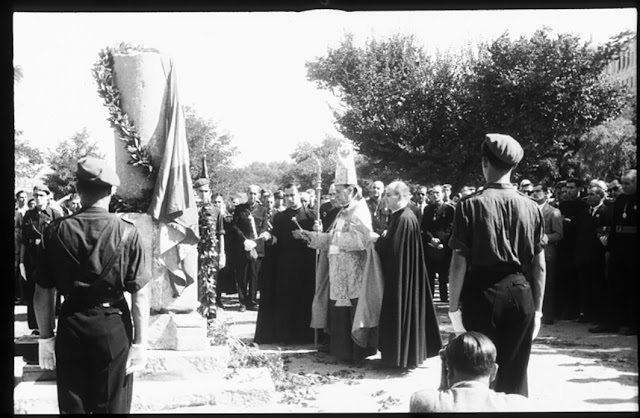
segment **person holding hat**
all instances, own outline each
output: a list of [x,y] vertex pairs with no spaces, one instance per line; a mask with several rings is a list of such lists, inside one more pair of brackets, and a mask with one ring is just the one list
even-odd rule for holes
[[36,206],[32,209],[26,211],[22,220],[21,231],[21,242],[19,260],[19,268],[20,274],[23,280],[23,297],[27,306],[27,320],[29,328],[32,332],[32,335],[39,335],[39,330],[35,315],[33,304],[33,300],[35,288],[35,272],[39,262],[38,249],[42,241],[42,234],[47,225],[52,221],[64,215],[61,212],[55,209],[50,205],[51,197],[51,191],[45,184],[38,184],[33,189],[33,194]]
[[[143,245],[141,236],[133,224],[108,212],[109,203],[119,183],[118,175],[101,159],[84,158],[78,161],[77,175],[77,188],[82,204],[82,209],[70,216],[54,220],[44,231],[40,247],[34,302],[37,320],[41,333],[39,343],[39,363],[41,368],[56,371],[59,413],[129,413],[132,397],[133,372],[142,370],[146,363],[146,337],[150,313],[148,289],[151,271],[150,259]],[[56,290],[65,295],[55,334],[54,297]],[[125,290],[131,293],[131,312],[123,294]]]
[[510,136],[501,134],[487,134],[481,146],[481,164],[486,183],[481,191],[461,199],[455,209],[452,235],[448,243],[453,252],[450,270],[450,300],[449,313],[455,332],[476,331],[487,335],[496,346],[498,371],[494,386],[497,392],[514,393],[528,396],[527,371],[532,342],[540,329],[543,297],[545,288],[545,262],[543,246],[544,229],[543,216],[536,202],[515,189],[511,181],[511,174],[524,155],[521,145]]

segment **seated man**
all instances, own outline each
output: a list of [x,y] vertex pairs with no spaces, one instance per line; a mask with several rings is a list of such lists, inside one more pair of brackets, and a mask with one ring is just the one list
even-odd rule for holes
[[454,339],[440,351],[443,370],[440,388],[436,390],[424,390],[416,392],[412,395],[410,403],[410,412],[481,412],[532,411],[532,406],[527,398],[521,395],[513,394],[498,393],[489,388],[490,383],[495,378],[498,367],[496,363],[496,348],[489,338],[479,332],[465,332]]

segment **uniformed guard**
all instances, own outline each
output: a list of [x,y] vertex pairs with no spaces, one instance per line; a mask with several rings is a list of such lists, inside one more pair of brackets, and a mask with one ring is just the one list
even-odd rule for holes
[[481,332],[491,338],[497,348],[497,361],[499,368],[495,384],[495,391],[528,395],[527,370],[532,342],[539,331],[545,282],[545,265],[542,241],[544,233],[542,214],[535,201],[515,190],[511,182],[511,173],[524,155],[523,149],[517,141],[508,135],[488,134],[482,144],[481,151],[482,171],[487,182],[482,190],[461,199],[455,209],[452,235],[449,244],[453,251],[450,273],[450,302],[449,315],[456,332],[473,331]]
[[373,231],[380,235],[384,235],[388,225],[391,212],[386,206],[384,199],[384,183],[380,181],[374,181],[371,188],[371,192],[370,196],[366,198],[367,205],[371,214],[372,220]]
[[[41,369],[57,370],[58,405],[61,413],[129,413],[131,407],[133,372],[142,370],[146,362],[146,332],[149,321],[148,283],[151,271],[149,260],[135,225],[107,212],[109,203],[119,183],[118,175],[101,159],[83,158],[77,163],[77,187],[84,208],[70,216],[53,221],[44,231],[37,270],[34,303],[41,336],[39,343],[39,362]],[[57,335],[54,336],[54,294],[56,289],[65,296],[58,322]],[[131,313],[123,294],[124,290],[130,292],[132,305]]]
[[27,320],[29,328],[33,331],[31,335],[38,335],[39,333],[33,306],[33,299],[35,287],[35,274],[38,263],[38,248],[41,244],[43,231],[51,221],[63,216],[60,212],[52,208],[50,204],[51,192],[49,188],[44,184],[34,186],[33,193],[36,206],[25,213],[22,222],[22,227],[20,258],[19,270],[24,281],[23,296],[27,305]]
[[201,312],[208,318],[216,318],[216,308],[220,300],[217,290],[217,280],[220,269],[224,268],[226,262],[223,217],[221,211],[211,203],[211,195],[209,178],[200,178],[194,182],[194,188],[200,199],[198,212],[200,240],[198,244],[198,291],[199,299],[201,303]]

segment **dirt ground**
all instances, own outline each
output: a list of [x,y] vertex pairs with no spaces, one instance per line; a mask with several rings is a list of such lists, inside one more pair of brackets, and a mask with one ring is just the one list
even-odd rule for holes
[[[624,336],[616,334],[592,334],[587,331],[591,325],[567,321],[560,321],[543,327],[533,346],[529,367],[529,397],[533,400],[534,410],[546,412],[587,411],[594,412],[615,411],[638,412],[638,381],[637,336]],[[289,346],[261,345],[256,349],[264,351],[282,351],[285,369],[299,384],[298,388],[279,391],[273,404],[266,407],[244,409],[231,412],[325,412],[329,413],[350,412],[408,412],[411,393],[421,389],[437,389],[440,377],[440,359],[431,358],[414,370],[403,372],[379,367],[379,354],[368,358],[363,366],[358,367],[337,363],[330,355],[317,352],[312,345]],[[238,312],[235,298],[224,297],[228,310],[220,313],[220,319],[229,323],[231,333],[247,343],[251,343],[255,327],[256,312]],[[447,314],[448,304],[435,302],[443,339],[453,330]],[[186,408],[183,412],[217,412],[209,406]]]
[[[638,381],[637,336],[624,336],[616,334],[591,334],[586,329],[591,325],[565,321],[560,321],[553,325],[543,327],[533,346],[529,369],[529,392],[536,411],[549,412],[580,411],[600,412],[617,411],[638,412]],[[277,391],[274,401],[265,406],[220,411],[214,406],[198,406],[163,412],[197,413],[238,412],[242,413],[333,412],[408,412],[410,395],[415,391],[423,389],[437,389],[440,377],[440,361],[437,357],[429,359],[418,368],[405,372],[379,367],[379,353],[371,357],[360,367],[337,363],[330,355],[317,352],[312,345],[286,346],[262,345],[255,348],[264,352],[281,352],[290,387]],[[256,311],[238,312],[237,297],[226,295],[223,299],[228,308],[219,314],[220,320],[228,324],[230,333],[246,343],[251,343],[255,329]],[[436,302],[436,308],[443,338],[452,331],[445,304]],[[16,314],[16,337],[27,333],[24,313]],[[16,376],[20,375],[22,360],[16,357]]]

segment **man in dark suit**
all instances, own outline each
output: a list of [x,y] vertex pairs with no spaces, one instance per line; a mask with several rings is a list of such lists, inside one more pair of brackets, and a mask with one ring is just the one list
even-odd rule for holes
[[610,210],[608,206],[604,205],[605,193],[600,187],[594,186],[587,189],[586,201],[589,206],[582,211],[578,227],[578,234],[575,253],[575,262],[578,270],[580,285],[580,315],[577,321],[582,323],[598,321],[602,319],[600,309],[602,305],[597,303],[598,288],[604,284],[605,270],[605,247],[599,238],[604,235],[609,224]]
[[564,234],[564,238],[558,243],[558,268],[559,272],[557,285],[558,299],[559,304],[558,311],[561,315],[560,319],[569,320],[573,320],[578,319],[580,311],[579,294],[579,285],[578,270],[575,261],[575,253],[578,237],[579,224],[581,219],[581,215],[586,211],[588,204],[580,198],[580,192],[582,188],[582,180],[575,178],[569,178],[566,183],[566,189],[565,200],[560,201],[559,208],[564,218],[563,228]]
[[532,197],[538,204],[543,215],[544,223],[544,233],[543,240],[546,268],[546,279],[545,292],[543,302],[543,314],[542,323],[548,325],[554,324],[555,319],[555,312],[554,308],[556,296],[555,289],[557,257],[557,244],[563,237],[563,218],[560,210],[550,205],[548,201],[548,190],[546,186],[542,184],[538,184],[533,187]]
[[432,298],[435,292],[435,275],[438,274],[439,292],[440,302],[448,302],[448,270],[452,255],[452,251],[447,244],[451,235],[454,213],[454,206],[444,202],[444,194],[441,185],[436,185],[430,190],[435,203],[426,207],[422,218],[421,229],[426,257]]

